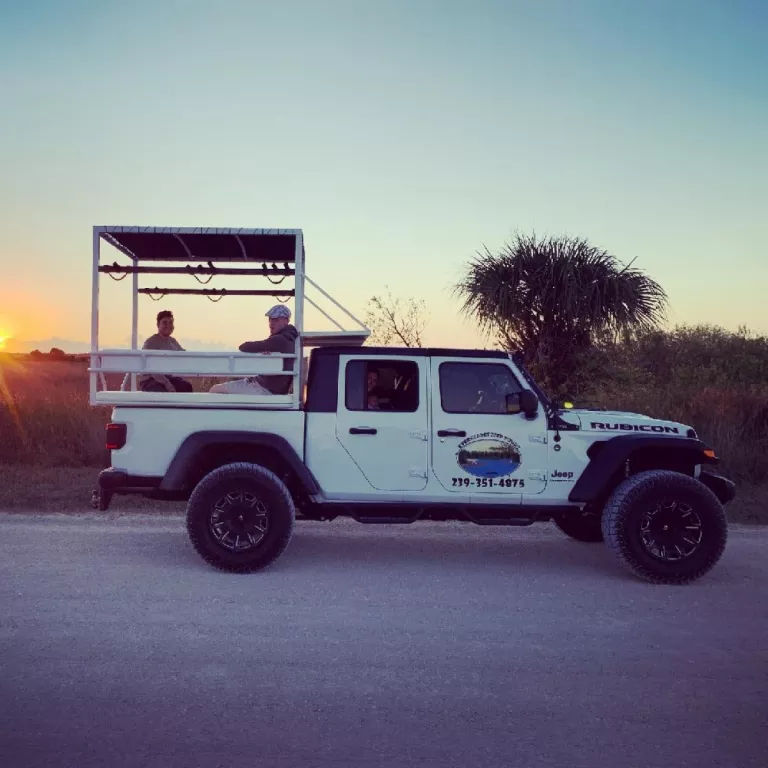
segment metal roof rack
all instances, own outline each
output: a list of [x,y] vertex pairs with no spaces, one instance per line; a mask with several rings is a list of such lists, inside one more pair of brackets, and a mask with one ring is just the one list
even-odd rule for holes
[[[160,373],[226,378],[256,375],[292,375],[282,371],[282,356],[304,361],[303,348],[333,346],[361,346],[370,335],[369,328],[306,275],[303,233],[300,229],[193,228],[176,227],[94,226],[93,232],[92,311],[90,383],[91,405],[153,404],[157,402],[182,407],[218,407],[235,402],[231,397],[206,393],[148,393],[137,389],[137,375]],[[157,300],[168,295],[199,295],[216,302],[228,297],[245,296],[274,296],[279,302],[294,299],[293,323],[299,332],[294,355],[250,355],[237,352],[154,352],[138,348],[139,295],[146,295]],[[119,282],[131,276],[132,308],[131,349],[103,350],[99,342],[99,311],[100,279],[103,274]],[[303,366],[294,364],[291,397],[237,395],[237,407],[301,407]],[[261,288],[207,287],[214,277],[259,278],[269,283]],[[309,304],[334,326],[333,330],[308,330],[304,328],[305,304]],[[308,288],[330,302],[354,327],[347,328],[305,293]],[[163,287],[156,278],[162,276],[190,276],[199,284],[188,287]],[[102,243],[107,243],[128,259],[128,263],[101,264]],[[108,389],[106,375],[124,373],[120,390]],[[144,276],[154,276],[153,287],[140,282]]]

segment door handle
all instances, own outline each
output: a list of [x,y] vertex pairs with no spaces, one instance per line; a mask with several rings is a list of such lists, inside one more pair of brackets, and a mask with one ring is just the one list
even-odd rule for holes
[[438,437],[466,437],[466,431],[453,429],[448,429],[446,430],[439,430],[437,433]]
[[368,427],[353,427],[349,429],[349,433],[355,435],[377,435],[377,429]]

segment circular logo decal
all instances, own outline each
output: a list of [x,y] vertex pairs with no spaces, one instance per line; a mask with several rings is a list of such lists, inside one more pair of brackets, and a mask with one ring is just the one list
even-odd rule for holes
[[457,461],[462,470],[475,477],[488,478],[504,477],[516,471],[521,464],[521,453],[519,445],[514,441],[500,434],[492,433],[482,433],[468,438],[460,443],[457,455]]

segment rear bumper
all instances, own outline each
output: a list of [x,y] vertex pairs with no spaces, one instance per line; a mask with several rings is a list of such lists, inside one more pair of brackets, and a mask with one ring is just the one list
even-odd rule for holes
[[151,495],[159,489],[162,478],[158,477],[148,477],[134,476],[122,471],[112,468],[101,471],[98,478],[98,490],[94,491],[92,501],[93,507],[105,512],[108,509],[113,496],[117,494],[126,494]]
[[727,504],[735,498],[736,492],[736,487],[734,482],[724,477],[715,474],[703,468],[698,479],[711,490],[717,497],[722,504]]

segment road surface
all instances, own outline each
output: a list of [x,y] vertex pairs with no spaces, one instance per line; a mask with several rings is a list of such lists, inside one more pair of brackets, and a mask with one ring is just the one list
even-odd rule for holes
[[617,566],[604,546],[575,543],[545,524],[526,529],[496,529],[450,523],[378,528],[340,521],[328,524],[301,523],[287,552],[268,572],[243,576],[217,573],[199,559],[187,541],[180,519],[27,517],[0,515],[0,764],[3,768],[121,766],[162,767],[404,766],[558,768],[766,768],[768,762],[768,529],[735,528],[722,561],[708,577],[688,587],[657,587],[640,582]]

